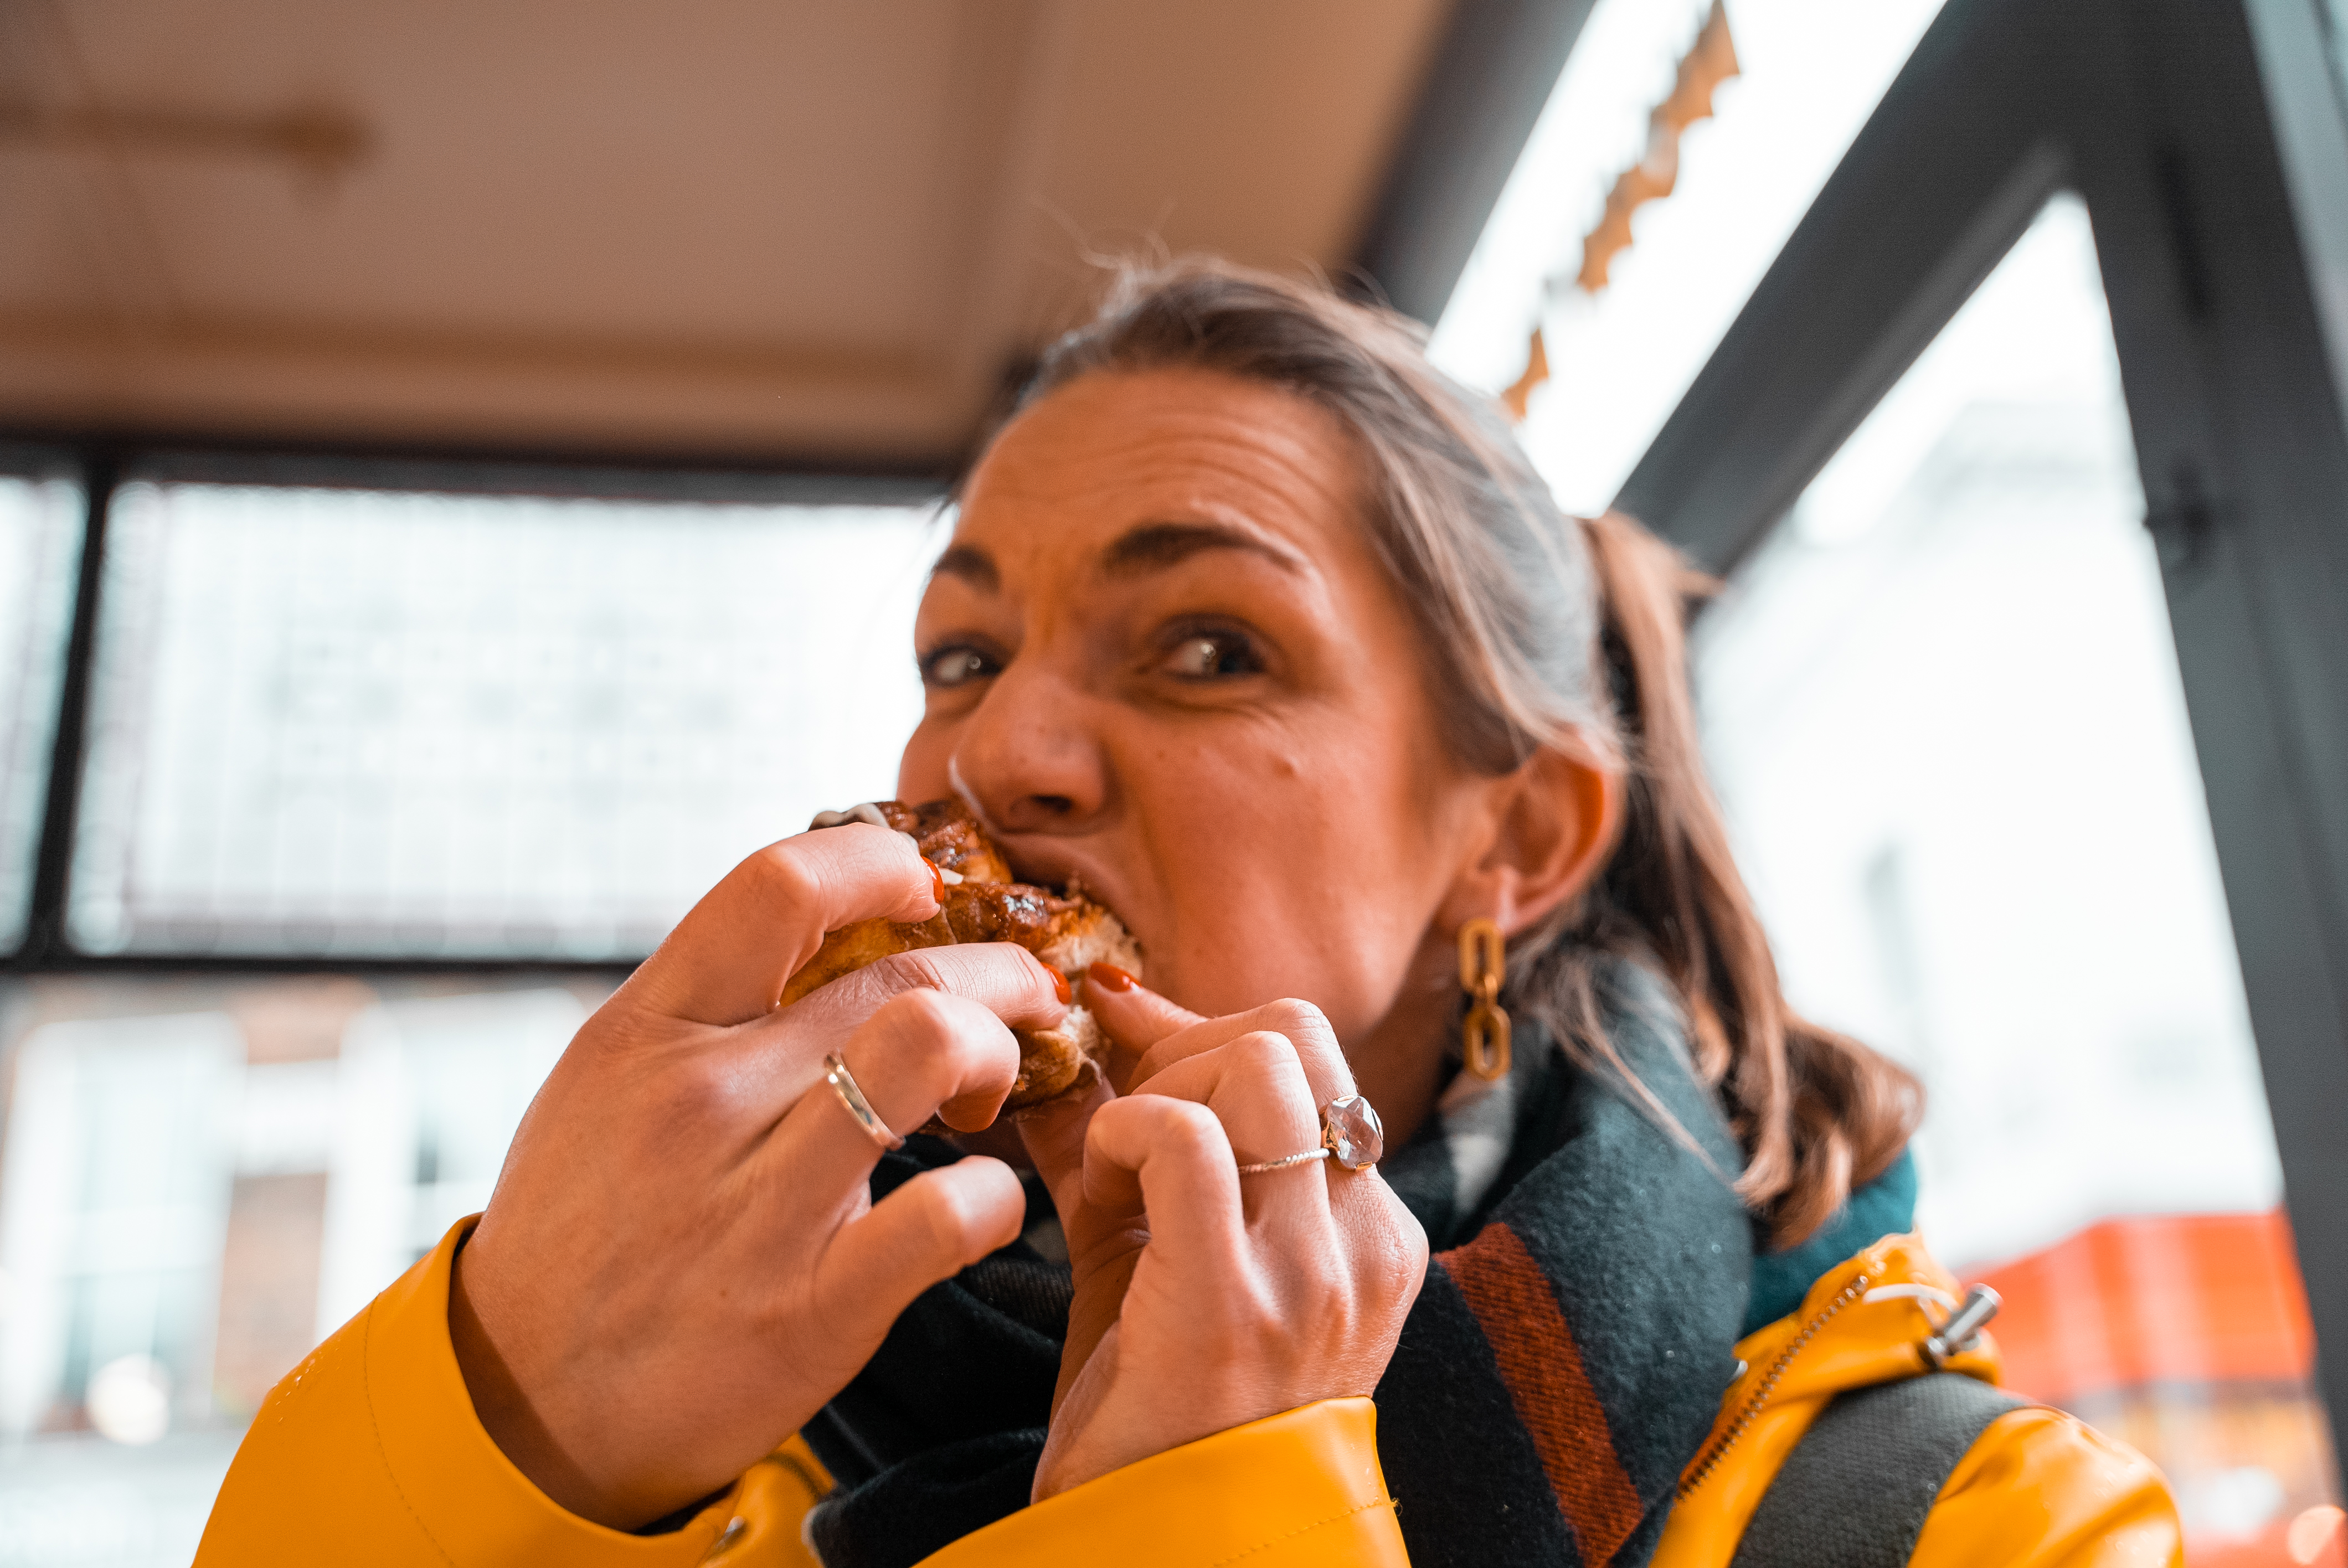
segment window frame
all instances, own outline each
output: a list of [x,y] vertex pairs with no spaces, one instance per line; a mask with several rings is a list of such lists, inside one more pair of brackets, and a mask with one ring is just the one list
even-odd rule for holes
[[23,938],[0,962],[0,977],[15,979],[98,972],[407,975],[584,974],[617,978],[633,971],[638,959],[580,959],[557,956],[429,957],[342,953],[253,955],[160,951],[91,955],[73,946],[67,921],[72,858],[88,750],[89,709],[105,582],[106,548],[113,497],[123,485],[140,482],[248,485],[678,503],[827,506],[933,505],[946,496],[946,480],[932,468],[876,464],[862,473],[826,467],[584,463],[573,457],[232,444],[160,438],[137,442],[57,436],[0,447],[0,470],[72,477],[83,486],[85,510],[69,626]]

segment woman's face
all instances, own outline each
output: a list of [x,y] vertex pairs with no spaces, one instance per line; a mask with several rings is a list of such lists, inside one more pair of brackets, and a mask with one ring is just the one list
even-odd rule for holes
[[972,476],[954,535],[927,589],[916,627],[927,710],[902,758],[900,795],[914,801],[960,793],[987,822],[1023,876],[1053,883],[1073,877],[1118,913],[1144,947],[1149,984],[1193,1010],[1218,1016],[1291,995],[1319,1005],[1351,1048],[1385,1020],[1415,970],[1421,990],[1443,935],[1429,931],[1461,871],[1489,843],[1489,784],[1454,764],[1441,741],[1416,630],[1365,537],[1360,456],[1348,431],[1320,405],[1277,389],[1204,371],[1096,374],[1054,392],[1012,423]]

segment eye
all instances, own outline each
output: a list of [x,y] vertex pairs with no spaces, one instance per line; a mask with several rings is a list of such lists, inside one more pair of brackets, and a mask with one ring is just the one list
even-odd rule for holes
[[1167,664],[1170,672],[1183,679],[1210,680],[1260,672],[1264,667],[1249,638],[1233,631],[1216,631],[1188,636],[1176,645]]
[[977,650],[967,645],[952,645],[931,653],[922,661],[921,671],[924,685],[935,688],[951,689],[999,672],[993,661]]

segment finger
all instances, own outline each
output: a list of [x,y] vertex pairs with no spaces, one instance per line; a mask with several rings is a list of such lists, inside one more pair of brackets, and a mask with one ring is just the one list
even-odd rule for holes
[[1031,1160],[1046,1184],[1064,1231],[1075,1287],[1053,1399],[1055,1412],[1095,1355],[1104,1336],[1113,1334],[1128,1286],[1148,1240],[1137,1186],[1130,1205],[1113,1207],[1087,1202],[1085,1192],[1085,1156],[1092,1117],[1117,1097],[1105,1076],[1096,1073],[1087,1087],[1029,1110],[1017,1117],[1017,1126]]
[[[935,989],[908,991],[886,1004],[850,1037],[839,1052],[867,1103],[890,1131],[901,1137],[942,1110],[952,1125],[983,1125],[992,1120],[1016,1077],[1019,1050],[1007,1027],[974,1001]],[[799,1192],[849,1191],[862,1184],[883,1151],[829,1083],[819,1079],[791,1107],[759,1154],[777,1184]]]
[[1106,1070],[1121,1092],[1128,1086],[1135,1066],[1150,1048],[1176,1032],[1205,1021],[1200,1016],[1182,1008],[1146,986],[1122,968],[1105,963],[1094,963],[1086,972],[1084,999],[1111,1044]]
[[1150,1093],[1113,1101],[1097,1111],[1088,1129],[1084,1185],[1088,1201],[1105,1207],[1145,1209],[1149,1216],[1150,1248],[1163,1248],[1169,1266],[1212,1294],[1238,1282],[1244,1255],[1244,1218],[1232,1148],[1216,1114],[1204,1105]]
[[819,1059],[824,1052],[835,1050],[870,1018],[894,998],[917,990],[937,990],[972,1000],[1014,1028],[1044,1029],[1056,1025],[1066,1014],[1058,976],[1032,954],[1013,943],[989,942],[919,948],[883,958],[812,991],[776,1016],[788,1021],[788,1034]]
[[849,826],[804,834],[768,845],[743,861],[696,904],[627,983],[643,1003],[662,1015],[723,1026],[757,1018],[776,1006],[786,979],[813,956],[827,933],[860,919],[927,920],[938,911],[933,874],[906,835],[857,823]]
[[842,1051],[857,1032],[893,999],[921,991],[960,997],[1019,1027],[1048,1027],[1065,1015],[1049,968],[1011,944],[992,943],[923,949],[891,956],[817,990],[793,1005],[717,1037],[707,1045],[707,1074],[718,1082],[716,1096],[727,1108],[727,1121],[747,1139],[763,1138],[821,1080],[827,1055]]
[[1265,1030],[1282,1035],[1294,1049],[1311,1089],[1315,1108],[1333,1099],[1355,1092],[1354,1079],[1334,1030],[1318,1007],[1293,999],[1279,1000],[1244,1012],[1198,1023],[1164,1037],[1145,1052],[1133,1071],[1128,1091],[1154,1083],[1155,1077],[1177,1061],[1216,1050],[1246,1034]]
[[[1207,1105],[1216,1115],[1232,1149],[1235,1165],[1273,1161],[1321,1148],[1319,1117],[1297,1052],[1284,1036],[1259,1030],[1168,1067],[1137,1098],[1162,1094]],[[1254,1220],[1274,1215],[1312,1221],[1326,1218],[1329,1185],[1322,1162],[1311,1161],[1277,1170],[1251,1173],[1241,1178],[1248,1215]]]
[[1017,1239],[1025,1215],[1025,1197],[1017,1177],[1005,1163],[985,1156],[972,1156],[913,1177],[865,1214],[835,1232],[818,1264],[813,1286],[822,1323],[856,1325],[865,1343],[875,1345],[920,1293]]

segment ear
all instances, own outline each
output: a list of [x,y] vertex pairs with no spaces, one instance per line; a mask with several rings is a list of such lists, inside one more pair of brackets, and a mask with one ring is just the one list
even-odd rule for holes
[[1544,748],[1511,774],[1491,780],[1482,845],[1463,866],[1442,904],[1437,919],[1449,930],[1477,917],[1493,918],[1506,937],[1529,927],[1580,894],[1601,871],[1613,847],[1623,804],[1622,774],[1566,752]]

